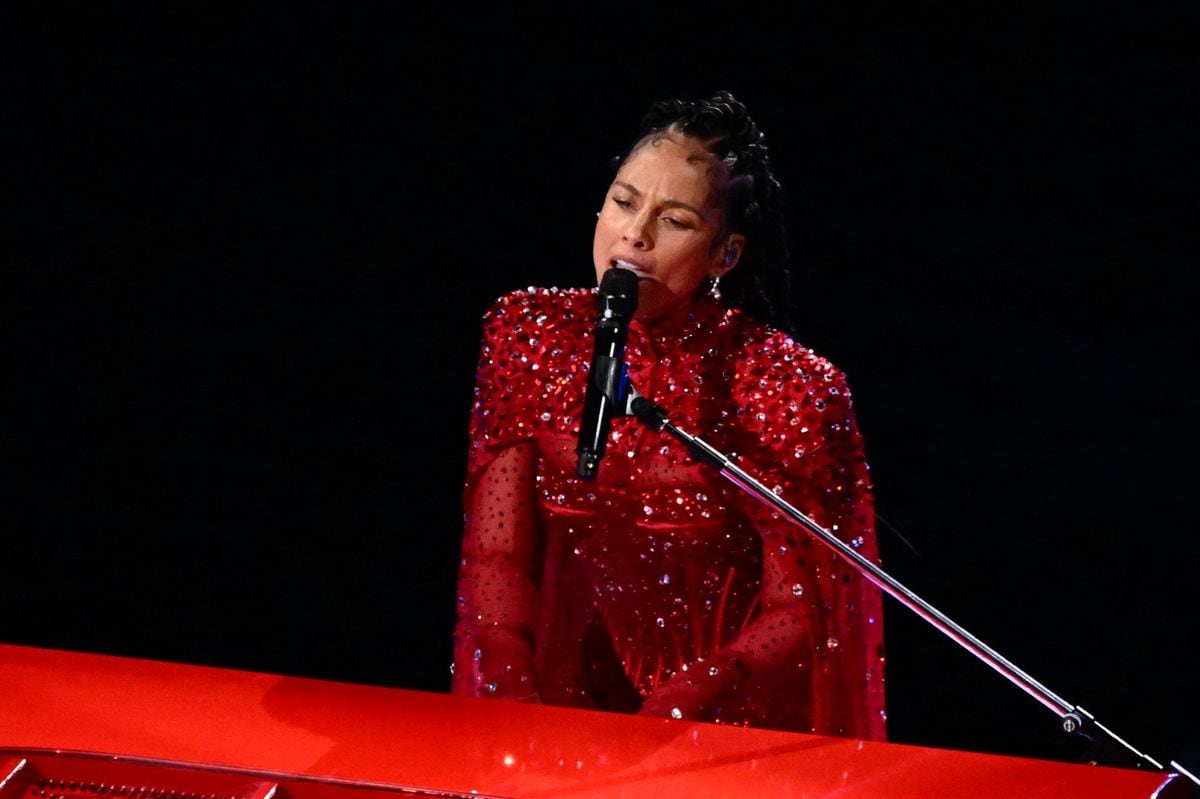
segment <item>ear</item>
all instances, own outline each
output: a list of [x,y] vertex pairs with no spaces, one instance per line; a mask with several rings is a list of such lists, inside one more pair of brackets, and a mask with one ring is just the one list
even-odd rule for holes
[[744,235],[739,233],[733,233],[728,236],[724,246],[720,248],[718,255],[714,260],[712,272],[713,278],[722,276],[734,268],[739,262],[744,249],[746,239]]

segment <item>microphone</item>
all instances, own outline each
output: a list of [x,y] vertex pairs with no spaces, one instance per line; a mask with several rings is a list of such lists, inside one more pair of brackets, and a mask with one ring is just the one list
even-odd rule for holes
[[590,368],[577,449],[577,476],[584,480],[594,480],[604,453],[613,411],[626,397],[627,377],[623,354],[629,326],[638,301],[638,278],[633,271],[614,266],[605,273],[599,285],[594,353]]

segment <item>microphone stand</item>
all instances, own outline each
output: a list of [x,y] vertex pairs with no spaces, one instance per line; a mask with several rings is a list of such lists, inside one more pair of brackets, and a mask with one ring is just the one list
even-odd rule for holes
[[[631,415],[653,429],[666,432],[685,444],[692,458],[715,469],[725,478],[755,498],[773,507],[826,543],[873,583],[1017,686],[1058,716],[1062,732],[1079,736],[1093,745],[1105,744],[1131,757],[1138,768],[1149,766],[1160,771],[1166,770],[1156,759],[1139,750],[1096,719],[1090,712],[1061,698],[903,585],[874,563],[777,495],[706,442],[672,424],[663,409],[641,395],[628,384],[624,401],[614,403],[614,413],[627,416]],[[1171,767],[1200,787],[1200,779],[1175,761],[1170,761]]]

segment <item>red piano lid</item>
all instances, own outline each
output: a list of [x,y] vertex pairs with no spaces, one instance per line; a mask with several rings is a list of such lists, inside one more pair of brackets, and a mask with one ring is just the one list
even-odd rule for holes
[[1152,797],[1171,775],[1161,773],[622,715],[138,659],[0,644],[0,755],[40,751],[87,752],[397,788],[512,797],[625,797],[714,796],[733,797],[816,796],[859,797],[1089,797]]

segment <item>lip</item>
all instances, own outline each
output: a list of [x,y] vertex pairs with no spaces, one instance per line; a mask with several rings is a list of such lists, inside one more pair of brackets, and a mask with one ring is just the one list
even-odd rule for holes
[[652,278],[651,273],[646,269],[637,263],[623,259],[618,258],[610,260],[610,268],[614,268],[618,267],[626,269],[635,273],[638,278],[643,280]]

